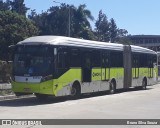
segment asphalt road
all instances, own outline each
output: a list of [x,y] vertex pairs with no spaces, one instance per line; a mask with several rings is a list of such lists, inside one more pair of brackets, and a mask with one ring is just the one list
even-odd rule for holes
[[[74,100],[69,100],[66,98],[56,98],[51,97],[45,101],[39,101],[34,97],[19,99],[14,99],[10,100],[0,101],[0,119],[160,119],[160,84],[152,86],[148,86],[147,90],[130,89],[126,91],[120,91],[116,94],[110,95],[104,93],[100,93],[93,95],[82,96],[80,99]],[[109,126],[109,128],[115,127],[118,128],[141,128],[142,126],[136,126]],[[143,126],[144,128],[159,128],[160,126]],[[98,127],[107,127],[105,126],[97,126]],[[85,127],[83,126],[77,126],[80,127]],[[70,127],[69,125],[65,127]],[[90,125],[86,127],[91,127]],[[61,126],[56,126],[59,127]]]

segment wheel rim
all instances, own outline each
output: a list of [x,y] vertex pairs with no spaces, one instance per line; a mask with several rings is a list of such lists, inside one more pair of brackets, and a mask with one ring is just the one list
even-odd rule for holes
[[75,96],[77,91],[76,88],[72,87],[71,91],[71,95],[74,96]]
[[146,89],[146,83],[144,79],[142,83],[142,88],[145,89]]
[[114,85],[111,81],[110,89],[110,93],[113,94],[115,91]]

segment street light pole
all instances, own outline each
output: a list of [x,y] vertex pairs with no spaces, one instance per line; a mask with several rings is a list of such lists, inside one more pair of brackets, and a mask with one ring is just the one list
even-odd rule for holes
[[[68,37],[70,37],[70,32],[71,34],[70,30],[71,22],[70,16],[71,18],[70,11],[70,5],[68,8]],[[62,4],[61,2],[54,1],[52,2]]]
[[70,16],[71,18],[70,13],[70,5],[69,8],[69,15],[68,19],[69,17],[68,29],[68,35],[70,38],[70,23],[71,21]]

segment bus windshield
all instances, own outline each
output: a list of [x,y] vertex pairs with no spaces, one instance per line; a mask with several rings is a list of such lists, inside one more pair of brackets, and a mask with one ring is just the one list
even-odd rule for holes
[[44,76],[52,74],[53,70],[53,58],[52,51],[49,47],[31,46],[20,46],[16,48],[16,51],[14,59],[14,75],[19,76]]

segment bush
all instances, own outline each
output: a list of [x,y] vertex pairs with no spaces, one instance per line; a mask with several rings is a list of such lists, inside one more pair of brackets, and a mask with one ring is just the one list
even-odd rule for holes
[[12,71],[12,62],[10,61],[8,62],[4,61],[0,61],[0,82],[2,83],[6,82],[10,82],[10,79]]

